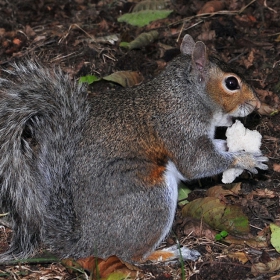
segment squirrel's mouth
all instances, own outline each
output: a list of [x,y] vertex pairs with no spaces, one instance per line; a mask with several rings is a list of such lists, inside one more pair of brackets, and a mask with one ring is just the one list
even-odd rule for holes
[[234,117],[245,117],[251,113],[256,110],[256,111],[260,109],[261,105],[261,104],[260,100],[256,98],[256,99],[248,101],[240,105],[233,111],[229,113],[229,116]]

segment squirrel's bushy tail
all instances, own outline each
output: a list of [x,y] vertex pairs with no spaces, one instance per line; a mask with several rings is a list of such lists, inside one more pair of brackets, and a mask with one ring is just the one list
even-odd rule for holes
[[71,173],[71,162],[74,156],[76,146],[81,136],[82,128],[87,116],[88,110],[86,99],[86,91],[83,87],[71,82],[69,77],[64,75],[60,69],[52,70],[46,69],[36,62],[28,62],[18,65],[13,65],[13,69],[6,71],[8,78],[0,80],[0,206],[1,212],[9,212],[13,230],[13,236],[9,250],[0,256],[0,261],[6,261],[12,258],[24,258],[32,254],[42,241],[46,244],[56,243],[48,241],[53,238],[58,241],[61,237],[67,239],[72,229],[75,216],[72,206],[72,199],[71,184],[69,177]]

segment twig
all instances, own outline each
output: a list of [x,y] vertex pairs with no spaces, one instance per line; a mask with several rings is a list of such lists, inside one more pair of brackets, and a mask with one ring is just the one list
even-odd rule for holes
[[67,33],[59,40],[58,44],[59,44],[67,38],[70,33],[70,32],[73,28],[74,27],[78,28],[79,29],[84,32],[87,36],[93,40],[95,38],[92,36],[77,24],[71,24],[69,28],[68,29]]
[[[252,0],[251,2],[240,9],[241,10],[236,11],[232,11],[224,10],[211,13],[206,13],[200,14],[185,18],[185,19],[172,23],[168,26],[176,25],[182,22],[183,20],[183,26],[180,31],[177,40],[178,41],[181,34],[183,30],[187,30],[183,28],[185,24],[185,23],[197,18],[209,18],[218,15],[235,15],[243,13],[247,7],[248,7],[257,0]],[[197,23],[187,28],[188,29],[189,29],[204,21],[202,20]]]
[[277,11],[269,7],[266,2],[268,1],[266,0],[264,0],[264,6],[271,11],[275,13],[277,13]]
[[[246,6],[242,8],[238,11],[232,11],[224,10],[211,13],[205,13],[196,15],[189,17],[188,17],[184,19],[183,20],[185,22],[191,21],[192,19],[204,17],[208,18],[211,17],[218,15],[234,15],[242,13],[248,6],[250,4],[253,2],[257,1],[255,0],[254,0]],[[175,25],[181,22],[182,20],[180,20],[180,21],[169,24],[171,25]]]

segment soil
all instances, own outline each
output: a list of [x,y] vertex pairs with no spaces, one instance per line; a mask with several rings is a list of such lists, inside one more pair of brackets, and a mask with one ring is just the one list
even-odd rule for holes
[[[0,0],[0,64],[3,68],[8,67],[10,62],[36,58],[49,66],[58,65],[74,79],[90,74],[103,77],[120,70],[131,70],[140,72],[146,81],[156,76],[179,52],[178,46],[184,34],[188,33],[196,40],[203,40],[207,47],[242,74],[255,89],[263,103],[262,112],[255,113],[243,120],[247,128],[258,130],[262,135],[262,153],[269,158],[269,169],[253,176],[246,172],[234,182],[241,182],[241,189],[235,196],[222,198],[226,203],[240,205],[248,217],[250,225],[250,237],[266,236],[269,241],[270,232],[268,226],[272,222],[279,223],[280,163],[280,117],[279,110],[280,82],[279,78],[280,52],[280,2],[271,0],[239,1],[221,1],[227,13],[214,13],[215,3],[200,0],[182,0],[167,2],[166,6],[174,11],[165,19],[156,21],[144,27],[134,27],[125,23],[120,23],[116,20],[120,15],[130,12],[136,3],[126,0],[121,1],[107,0],[102,1],[86,0],[65,1],[61,0],[18,0],[10,1]],[[137,279],[189,279],[193,280],[212,279],[273,279],[279,279],[279,270],[265,272],[253,273],[251,268],[261,263],[266,264],[270,261],[279,259],[279,254],[267,241],[266,246],[248,245],[243,235],[242,243],[238,244],[224,240],[216,242],[206,234],[202,235],[187,230],[196,228],[193,223],[182,216],[180,206],[178,208],[173,231],[177,235],[171,234],[164,245],[173,245],[178,238],[180,243],[200,252],[201,256],[197,262],[188,261],[184,263],[184,275],[179,264],[157,264],[144,266],[138,273]],[[87,279],[88,275],[68,270],[60,262],[11,265],[0,265],[0,279]],[[128,50],[119,46],[119,42],[130,42],[139,34],[156,29],[159,33],[158,38],[146,46],[135,50]],[[221,182],[221,176],[213,178],[190,182],[187,186],[193,190],[189,196],[189,201],[206,196],[205,191]],[[89,90],[93,92],[107,91],[121,86],[103,81],[89,85]],[[3,225],[0,243],[1,252],[6,250],[11,231]],[[212,15],[197,15],[203,6]],[[108,35],[114,35],[116,39],[108,40]],[[247,258],[245,262],[241,254]]]

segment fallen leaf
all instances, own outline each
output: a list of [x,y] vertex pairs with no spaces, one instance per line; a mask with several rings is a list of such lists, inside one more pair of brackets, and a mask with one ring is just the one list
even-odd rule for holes
[[213,0],[215,1],[210,1],[204,4],[202,8],[201,8],[197,14],[213,13],[224,9],[225,5],[223,1],[219,1]]
[[[64,259],[61,263],[67,267],[70,273],[78,269],[83,269],[89,271],[91,275],[92,279],[123,279],[129,276],[135,276],[137,271],[132,270],[132,266],[129,267],[118,258],[115,256],[110,257],[105,260],[92,256],[80,259],[75,261],[71,259]],[[112,278],[117,276],[118,278]],[[119,277],[120,275],[123,277]]]
[[158,71],[162,70],[166,67],[167,63],[164,61],[162,60],[158,60],[156,61],[157,65],[157,69]]
[[269,245],[268,244],[264,239],[263,237],[259,237],[251,238],[243,236],[242,238],[231,236],[233,235],[229,235],[223,240],[227,243],[231,244],[244,246],[246,244],[251,247],[254,248],[265,248]]
[[228,232],[238,234],[249,234],[249,225],[248,218],[243,213],[241,207],[234,205],[227,205],[216,198],[210,197],[205,197],[194,200],[186,205],[182,209],[182,215],[185,217],[190,216],[197,219],[201,219],[213,228],[219,230],[225,230]]
[[100,30],[104,31],[102,30],[108,30],[109,29],[109,25],[107,21],[104,19],[102,19],[101,22],[98,23],[98,24],[100,28]]
[[183,205],[187,203],[188,202],[187,200],[188,196],[191,191],[192,190],[185,185],[181,184],[179,185],[178,194],[178,200],[180,205]]
[[275,115],[273,114],[277,114],[280,112],[277,109],[272,107],[267,104],[261,102],[261,106],[258,110],[258,113],[262,115],[271,116]]
[[183,221],[182,225],[184,234],[187,236],[191,235],[192,236],[197,237],[199,238],[204,237],[209,240],[213,240],[215,239],[216,231],[210,228],[210,226],[200,220],[194,219],[190,217],[186,217]]
[[13,44],[18,45],[18,46],[21,45],[22,41],[17,38],[13,39]]
[[246,69],[250,68],[253,64],[255,57],[254,59],[254,54],[255,50],[253,49],[252,49],[249,54],[246,60],[245,58],[243,61],[243,63],[246,68]]
[[270,273],[272,273],[279,269],[280,269],[280,258],[278,258],[276,259],[271,261],[267,263],[261,263],[261,262],[253,264],[251,268],[251,271],[255,276],[259,274]]
[[252,22],[255,22],[253,23],[257,22],[257,19],[252,15],[248,15],[248,19]]
[[130,49],[131,50],[135,49],[139,49],[148,45],[152,42],[157,39],[159,34],[157,31],[153,30],[149,32],[146,32],[142,33],[132,41],[129,43],[128,43],[125,45],[121,43],[120,42],[120,46],[126,47]]
[[248,262],[249,258],[248,260],[247,254],[246,254],[243,252],[231,252],[233,253],[228,253],[228,256],[233,259],[236,260],[237,260],[244,264],[247,262]]
[[89,39],[88,42],[100,43],[104,43],[106,44],[111,43],[109,44],[114,45],[117,41],[118,43],[119,38],[119,34],[111,34],[109,35],[102,36],[100,37],[96,37],[92,39]]
[[270,262],[272,260],[270,255],[268,251],[264,250],[263,249],[261,255],[258,260],[258,261],[264,263]]
[[135,26],[142,27],[148,24],[153,21],[160,19],[163,19],[169,16],[170,13],[172,13],[172,10],[143,10],[145,11],[141,11],[133,13],[128,13],[121,16],[117,19],[120,22],[125,22],[131,25]]
[[274,108],[274,110],[279,110],[280,108],[280,100],[278,95],[271,91],[267,90],[260,89],[256,88],[255,90],[257,94],[258,97],[262,103],[269,104],[271,108]]
[[280,172],[280,164],[278,164],[274,163],[273,166],[273,170],[276,172]]
[[115,72],[110,75],[103,77],[104,80],[117,83],[124,87],[131,87],[140,84],[143,80],[144,79],[141,73],[140,73],[136,71],[117,71],[119,72]]
[[166,1],[164,0],[145,0],[136,4],[134,8],[133,7],[133,12],[137,12],[145,10],[163,10],[166,6]]
[[255,199],[252,196],[256,196],[264,198],[273,198],[277,196],[278,196],[275,191],[270,190],[265,188],[266,189],[256,189],[256,190],[251,192],[250,194],[252,195],[249,195],[253,198],[250,199]]
[[206,191],[206,196],[210,197],[214,197],[219,198],[224,196],[233,195],[238,195],[238,194],[241,189],[241,182],[238,183],[230,184],[225,185],[227,186],[226,190],[224,187],[226,186],[219,184],[221,185],[217,185],[210,188]]
[[36,36],[33,41],[34,43],[37,42],[42,41],[46,39],[46,36]]
[[270,224],[271,236],[271,244],[279,254],[280,252],[280,227],[277,225],[272,223]]
[[80,77],[79,81],[80,83],[84,83],[91,84],[97,81],[100,81],[100,78],[94,75],[88,75]]
[[213,40],[216,36],[216,34],[215,30],[211,30],[203,32],[196,38],[199,40],[205,41],[209,41]]
[[29,37],[35,36],[36,34],[33,29],[30,25],[26,25],[25,30],[26,35]]
[[6,32],[5,28],[0,28],[0,36],[4,36]]

